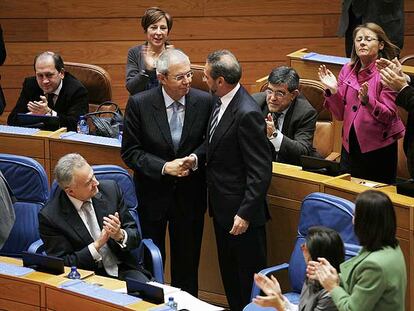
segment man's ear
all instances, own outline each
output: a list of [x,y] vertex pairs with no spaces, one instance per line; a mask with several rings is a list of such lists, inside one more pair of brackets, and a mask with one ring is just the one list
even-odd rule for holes
[[65,71],[63,67],[59,73],[61,79],[63,79],[65,75]]
[[300,93],[301,92],[297,89],[296,89],[290,93],[293,95],[293,99],[295,99]]
[[160,83],[164,85],[166,82],[165,83],[166,77],[167,76],[161,73],[157,73],[157,78]]
[[223,77],[221,76],[219,76],[216,81],[218,82],[216,83],[220,86],[223,85],[225,81]]

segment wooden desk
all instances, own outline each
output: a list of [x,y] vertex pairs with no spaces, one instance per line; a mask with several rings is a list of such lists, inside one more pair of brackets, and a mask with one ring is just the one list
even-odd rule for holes
[[[106,311],[129,311],[133,310],[140,311],[147,310],[157,305],[143,301],[138,302],[124,307],[83,295],[67,290],[59,288],[60,284],[68,280],[65,276],[68,272],[69,268],[65,266],[65,274],[57,276],[40,272],[34,272],[22,277],[9,276],[0,274],[0,309],[11,311],[33,311],[48,310],[71,311],[75,309],[79,311],[99,310]],[[85,279],[86,282],[97,283],[101,284],[105,288],[114,290],[125,287],[125,282],[118,280],[94,275]],[[22,260],[4,257],[0,257],[0,261],[21,266]]]
[[[288,262],[296,237],[301,202],[306,195],[316,191],[329,193],[353,200],[358,193],[369,188],[351,182],[349,174],[334,178],[323,175],[302,171],[300,167],[278,163],[274,163],[272,180],[268,193],[269,210],[272,218],[267,225],[268,253],[268,266]],[[221,305],[226,304],[226,300],[219,272],[214,232],[211,218],[206,214],[199,273],[199,297],[212,303]],[[119,148],[114,148],[84,143],[61,140],[53,137],[23,137],[31,143],[32,138],[36,143],[44,144],[45,151],[44,158],[45,164],[52,168],[57,160],[62,155],[69,152],[78,152],[84,156],[90,164],[116,164],[125,167],[120,157]],[[414,244],[414,218],[413,213],[414,199],[392,193],[392,189],[381,190],[389,192],[397,210],[398,234],[406,260],[409,278],[409,288],[407,300],[414,305],[414,267]],[[13,137],[5,142],[8,144],[20,145],[14,139],[21,141],[22,137]],[[47,290],[54,297],[58,297],[54,288]],[[169,282],[169,270],[167,261],[166,278]],[[3,143],[2,147],[10,151],[10,147]],[[286,278],[282,278],[282,285],[286,285]],[[24,148],[15,150],[24,152]],[[74,300],[80,298],[75,295]]]

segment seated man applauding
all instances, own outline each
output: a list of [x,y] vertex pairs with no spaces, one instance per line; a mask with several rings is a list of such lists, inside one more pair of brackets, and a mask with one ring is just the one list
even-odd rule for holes
[[141,238],[138,233],[136,223],[129,212],[123,200],[121,191],[115,181],[109,180],[97,181],[92,169],[83,157],[78,154],[67,154],[60,159],[55,168],[55,175],[59,188],[53,197],[39,213],[39,227],[40,235],[45,244],[46,254],[63,258],[66,266],[76,266],[82,269],[92,270],[101,275],[121,278],[130,277],[145,282],[149,280],[144,273],[150,276],[138,263],[131,250],[138,247]]
[[64,62],[60,55],[52,52],[44,52],[35,57],[34,63],[35,76],[29,77],[24,80],[23,86],[20,96],[7,121],[8,125],[19,125],[17,118],[17,113],[29,113],[39,115],[59,116],[60,127],[67,127],[68,130],[75,131],[79,116],[83,115],[88,112],[88,94],[86,88],[73,76],[64,70]]
[[304,96],[299,91],[299,76],[293,68],[282,66],[273,69],[269,76],[267,88],[265,92],[253,94],[252,96],[259,105],[266,120],[267,126],[267,133],[271,146],[274,161],[292,164],[296,165],[300,165],[300,156],[305,155],[318,156],[312,145],[316,124],[317,116],[317,112]]

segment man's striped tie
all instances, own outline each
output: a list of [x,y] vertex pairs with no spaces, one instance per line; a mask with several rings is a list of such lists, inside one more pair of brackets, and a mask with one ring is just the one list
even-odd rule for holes
[[218,117],[220,109],[222,103],[220,99],[218,99],[216,103],[215,109],[214,109],[212,117],[210,129],[209,134],[209,142],[211,142],[212,137],[218,124]]

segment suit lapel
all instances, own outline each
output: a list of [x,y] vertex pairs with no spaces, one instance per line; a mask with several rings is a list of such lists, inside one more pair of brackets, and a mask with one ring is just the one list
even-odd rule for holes
[[167,117],[166,109],[161,87],[162,86],[159,86],[154,96],[154,98],[152,104],[154,111],[154,119],[158,126],[165,140],[170,146],[173,151],[174,149],[173,143],[172,141],[171,134]]
[[186,95],[185,102],[185,116],[183,125],[181,138],[180,142],[180,146],[184,143],[190,132],[196,118],[197,112],[196,107],[196,103],[193,99],[193,95],[192,97],[191,94],[192,92],[190,88],[190,92]]
[[107,203],[102,197],[102,195],[99,191],[92,199],[92,201],[95,212],[99,226],[102,230],[103,226],[103,217],[108,216],[111,212],[108,207]]
[[59,190],[61,191],[60,195],[62,199],[60,200],[61,204],[62,211],[65,219],[69,226],[78,237],[81,240],[88,244],[92,243],[93,239],[89,232],[75,208],[72,203],[64,192],[65,191]]
[[296,106],[297,100],[297,98],[295,98],[295,99],[290,105],[287,111],[283,121],[282,132],[285,135],[290,136],[288,132],[289,131],[290,123],[293,114]]
[[361,251],[361,253],[355,257],[341,264],[341,278],[343,281],[345,287],[348,287],[351,283],[351,277],[355,268],[369,255],[371,254],[371,252],[365,251]]
[[216,128],[210,143],[209,153],[212,154],[217,146],[219,142],[224,135],[230,127],[234,121],[234,116],[237,110],[241,95],[242,88],[241,85],[239,89],[235,95],[230,102],[224,113],[221,118]]

